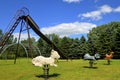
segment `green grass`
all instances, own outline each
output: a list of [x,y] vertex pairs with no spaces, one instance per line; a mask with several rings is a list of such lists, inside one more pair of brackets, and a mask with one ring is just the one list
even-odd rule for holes
[[[65,60],[59,60],[58,65],[58,67],[50,67],[49,74],[49,80],[120,80],[120,60],[112,60],[111,65],[106,65],[106,60],[99,60],[96,65],[95,64],[93,68],[89,68],[89,66],[88,61],[80,60],[67,61]],[[40,67],[36,67],[31,64],[31,59],[17,59],[17,63],[15,64],[14,65],[14,60],[10,60],[4,61],[6,60],[0,60],[0,80],[44,80],[43,76],[42,78],[43,73],[43,69]]]

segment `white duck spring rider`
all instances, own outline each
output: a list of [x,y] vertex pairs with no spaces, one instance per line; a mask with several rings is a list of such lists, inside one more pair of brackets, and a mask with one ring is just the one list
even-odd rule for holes
[[32,59],[32,63],[36,66],[43,67],[44,65],[48,65],[57,67],[57,64],[55,64],[55,60],[57,60],[61,57],[60,56],[57,51],[56,51],[52,49],[51,54],[51,56],[50,57],[38,56]]

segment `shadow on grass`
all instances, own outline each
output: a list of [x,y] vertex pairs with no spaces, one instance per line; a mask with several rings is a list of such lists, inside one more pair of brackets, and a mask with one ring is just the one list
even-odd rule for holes
[[105,63],[102,65],[110,65],[112,64]]
[[[57,77],[61,74],[55,73],[48,75],[48,78],[55,77]],[[45,78],[45,76],[43,75],[36,75],[36,77],[41,78]]]
[[0,66],[5,66],[12,65],[16,65],[13,63],[1,63]]
[[83,66],[83,68],[95,69],[98,69],[98,67],[93,67],[87,66]]

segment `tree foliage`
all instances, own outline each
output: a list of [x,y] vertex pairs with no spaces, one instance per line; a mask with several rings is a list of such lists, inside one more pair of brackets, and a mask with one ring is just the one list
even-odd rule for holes
[[119,32],[120,28],[120,22],[110,22],[112,23],[102,25],[95,28],[91,30],[89,34],[88,35],[88,40],[91,40],[92,44],[94,44],[94,47],[92,46],[90,46],[94,48],[95,51],[96,50],[101,54],[105,55],[107,53],[112,50],[113,51],[115,52],[115,56],[119,56],[120,55],[119,50],[119,46],[116,44],[119,44],[120,38],[119,34],[120,34]]
[[[103,56],[101,57],[104,58],[105,54],[112,50],[113,51],[115,52],[114,57],[115,58],[120,58],[120,44],[119,46],[120,42],[120,22],[112,22],[110,23],[98,26],[94,28],[87,34],[87,38],[84,37],[84,36],[77,38],[63,37],[62,38],[55,34],[52,34],[46,35],[48,39],[50,39],[62,52],[63,53],[70,58],[79,58],[83,56],[84,54],[89,53],[92,55],[96,54],[94,53],[99,53]],[[52,48],[53,47],[45,42],[47,41],[45,41],[40,37],[38,41],[37,40],[36,42],[34,38],[31,38],[32,45],[36,46],[36,44],[39,49],[41,53],[41,55],[46,56],[50,56],[50,51]],[[11,36],[9,43],[14,43],[18,40],[17,39],[13,41],[13,36]],[[23,40],[25,41],[20,41],[24,44],[28,43],[29,40]],[[0,36],[2,35],[2,31],[0,29]],[[37,53],[36,56],[38,55]]]

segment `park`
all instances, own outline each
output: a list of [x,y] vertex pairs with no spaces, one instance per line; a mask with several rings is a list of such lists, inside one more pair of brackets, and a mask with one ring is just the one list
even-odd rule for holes
[[[120,52],[119,54],[120,49],[118,44],[120,39],[119,34],[119,30],[120,32],[119,26],[117,26],[117,31],[116,29],[112,32],[113,31],[109,31],[113,28],[105,28],[105,33],[108,33],[106,34],[100,34],[103,33],[101,27],[95,28],[91,31],[89,35],[88,41],[89,42],[85,43],[86,40],[83,36],[78,43],[78,39],[73,40],[66,37],[62,39],[58,38],[58,40],[54,41],[56,35],[47,37],[40,31],[39,27],[32,18],[29,14],[29,10],[27,8],[23,8],[19,10],[18,9],[17,14],[14,18],[15,18],[10,26],[10,28],[3,36],[0,43],[0,59],[1,57],[0,64],[0,70],[1,68],[0,75],[0,80],[98,80],[119,80],[120,78],[120,73],[119,69],[120,65]],[[21,22],[19,36],[18,40],[13,44],[14,43],[10,44],[7,43],[12,35],[12,34],[17,27],[20,22]],[[38,45],[36,49],[35,48],[36,45],[33,46],[30,35],[29,29],[31,29],[40,37]],[[26,30],[28,34],[28,44],[26,45],[20,41],[21,33],[25,30],[23,30],[23,26],[26,27],[25,31]],[[119,22],[114,22],[109,24],[106,26],[112,25],[116,23],[116,25],[120,24]],[[58,46],[59,40],[64,43],[63,44]],[[115,32],[116,30],[116,35],[112,35],[113,32]],[[57,54],[52,54],[52,50],[55,53]],[[111,34],[112,38],[108,38]],[[101,32],[97,30],[101,29]],[[114,40],[113,37],[117,37]],[[70,45],[66,44],[65,43],[70,43],[68,44]],[[46,45],[41,45],[44,44]],[[81,46],[76,46],[79,45]]]
[[[65,60],[59,60],[58,65],[58,67],[52,67],[51,65],[49,73],[49,79],[47,80],[97,80],[95,79],[102,80],[119,80],[120,78],[120,73],[119,69],[120,65],[120,60],[112,60],[111,65],[107,65],[106,62],[106,60],[99,60],[97,64],[92,68],[89,68],[88,61],[80,60],[67,61]],[[23,59],[16,59],[18,60],[16,64],[13,64],[14,60],[10,60],[4,61],[6,60],[0,60],[0,70],[1,68],[0,75],[1,75],[0,78],[2,80],[44,80],[43,69],[40,67],[36,67],[31,64],[31,59],[27,59],[21,58]]]

